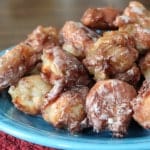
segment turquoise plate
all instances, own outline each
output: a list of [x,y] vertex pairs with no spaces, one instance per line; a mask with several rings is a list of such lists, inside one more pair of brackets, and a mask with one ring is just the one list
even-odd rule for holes
[[[150,130],[145,130],[143,129],[134,122],[132,122],[130,127],[129,128],[128,134],[125,138],[121,139],[112,138],[112,137],[110,132],[102,132],[98,134],[92,132],[92,130],[86,130],[81,133],[76,135],[72,135],[68,132],[63,130],[59,130],[54,128],[43,120],[41,116],[33,116],[27,115],[19,111],[15,108],[11,102],[11,100],[6,90],[0,93],[0,130],[5,132],[18,138],[34,143],[50,147],[59,148],[57,149],[81,150],[85,149],[86,150],[95,150],[99,149],[104,150],[150,150]],[[3,50],[0,54],[2,55],[4,52]]]

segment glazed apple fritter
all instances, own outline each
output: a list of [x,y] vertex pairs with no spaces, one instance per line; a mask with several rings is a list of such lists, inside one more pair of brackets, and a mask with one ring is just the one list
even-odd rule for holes
[[141,76],[141,72],[139,68],[135,63],[132,67],[125,72],[116,74],[113,76],[111,77],[113,78],[121,80],[129,83],[130,84],[135,86],[136,87],[139,81]]
[[58,45],[59,42],[58,37],[58,33],[56,29],[56,28],[50,26],[48,27],[39,26],[35,29],[34,29],[32,33],[28,35],[28,37],[25,41],[25,43],[29,45],[34,49],[37,51],[38,51],[42,52],[43,50],[43,49],[52,47],[56,45]]
[[41,107],[43,103],[43,99],[46,93],[50,91],[52,87],[50,84],[45,83],[42,79],[40,75],[30,75],[32,76],[28,76],[21,78],[15,86],[14,85],[9,88],[9,94],[10,94],[12,98],[12,102],[15,106],[18,109],[24,112],[25,113],[33,115],[39,114],[41,111]]
[[141,71],[144,76],[146,80],[150,80],[150,52],[148,52],[145,56],[141,58],[139,66],[140,66]]
[[63,27],[60,32],[60,37],[61,41],[63,44],[63,49],[69,52],[78,58],[81,59],[85,57],[86,52],[93,44],[98,38],[98,35],[93,31],[88,28],[80,23],[79,22],[67,21]]
[[22,43],[18,45],[11,50],[7,52],[2,56],[0,58],[0,90],[7,88],[9,86],[14,84],[18,82],[18,80],[33,68],[40,59],[40,53],[33,50],[33,48],[23,43]]
[[115,25],[120,27],[125,25],[128,24],[135,24],[133,23],[141,25],[142,27],[149,28],[150,26],[150,11],[145,8],[144,5],[143,5],[139,2],[135,1],[131,1],[129,4],[129,6],[125,8],[125,9],[122,15],[117,17],[114,23]]
[[85,26],[96,29],[108,30],[112,29],[116,29],[116,27],[113,23],[117,16],[121,14],[121,11],[120,10],[109,7],[105,7],[103,8],[88,8],[84,13],[81,19],[81,21]]
[[52,27],[45,27],[39,26],[31,33],[25,41],[19,44],[6,53],[1,57],[0,58],[0,90],[1,90],[8,87],[9,86],[14,84],[18,82],[17,81],[27,73],[33,69],[41,59],[43,48],[54,46],[57,42],[58,44],[58,35],[56,29]]
[[86,57],[83,61],[84,65],[86,66],[90,73],[94,75],[95,80],[107,79],[108,78],[118,73],[122,73],[126,71],[131,68],[138,57],[138,52],[135,48],[135,46],[134,39],[125,32],[114,31],[111,31],[104,33],[103,37],[100,37],[91,50],[89,50]]
[[138,94],[136,98],[132,101],[133,110],[134,112],[133,117],[141,126],[145,128],[150,129],[150,81],[144,81],[144,82],[141,88],[138,92]]
[[137,50],[141,53],[145,53],[145,52],[150,50],[150,25],[149,23],[149,28],[144,28],[139,24],[130,24],[125,26],[124,26],[120,28],[119,27],[119,31],[123,32],[127,32],[128,34],[134,38]]
[[53,85],[55,85],[54,86],[48,95],[50,101],[56,98],[64,89],[69,88],[76,85],[88,85],[90,81],[88,74],[85,68],[81,62],[75,57],[71,54],[67,52],[62,50],[61,47],[57,46],[54,47],[49,49],[44,50],[42,57],[42,61],[43,61],[41,70],[43,79]]
[[114,23],[117,26],[122,27],[119,30],[128,32],[129,35],[133,36],[136,42],[136,48],[142,53],[146,51],[144,50],[149,50],[150,48],[150,11],[145,8],[141,3],[135,1],[131,1],[133,2],[130,2],[128,7],[124,10],[124,13],[120,16],[117,17]]
[[[83,122],[86,117],[85,106],[85,99],[88,92],[88,88],[83,86],[84,87],[74,87],[71,89],[61,93],[59,97],[53,102],[51,102],[42,109],[42,115],[45,120],[50,123],[55,127],[60,128],[66,128],[71,132],[77,132],[82,130],[82,120]],[[47,97],[44,98],[47,99]]]
[[102,130],[108,129],[108,130],[112,131],[113,135],[117,137],[122,137],[127,133],[127,129],[129,124],[132,117],[132,108],[130,103],[135,96],[136,96],[136,92],[134,88],[130,85],[125,82],[119,80],[113,79],[112,80],[108,80],[98,81],[91,89],[87,96],[86,101],[86,106],[87,116],[89,120],[89,122],[93,127],[94,131],[98,132]]

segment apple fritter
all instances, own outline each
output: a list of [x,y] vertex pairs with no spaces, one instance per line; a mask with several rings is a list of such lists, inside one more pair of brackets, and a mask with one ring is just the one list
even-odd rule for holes
[[86,26],[90,28],[99,29],[105,30],[116,29],[116,27],[113,23],[117,16],[119,16],[121,13],[121,11],[117,9],[109,7],[106,7],[102,8],[88,8],[84,13],[81,19],[81,22]]
[[135,120],[136,121],[143,127],[147,129],[150,129],[150,81],[144,81],[143,85],[142,86],[138,92],[138,94],[136,98],[132,101],[133,110],[134,112],[133,117]]
[[104,33],[104,35],[97,40],[97,41],[92,48],[88,52],[85,59],[83,61],[84,64],[91,74],[93,74],[96,81],[97,80],[106,79],[111,77],[113,75],[124,72],[131,68],[138,57],[138,52],[135,48],[135,44],[134,39],[125,32],[114,31],[111,31]]
[[11,49],[13,50],[8,51],[2,56],[0,58],[0,90],[7,88],[9,86],[14,84],[18,82],[18,80],[28,72],[33,69],[35,65],[39,62],[40,58],[40,53],[33,50],[33,48],[23,43],[20,44],[15,47]]
[[52,47],[53,46],[57,44],[58,44],[58,34],[55,28],[51,27],[45,27],[39,26],[29,35],[27,39],[13,48],[9,51],[4,54],[4,55],[0,57],[0,90],[7,88],[7,87],[16,83],[17,83],[17,81],[27,73],[29,72],[40,62],[42,53],[44,48]]
[[135,63],[131,68],[126,71],[122,73],[115,74],[112,78],[118,79],[129,83],[130,84],[136,87],[139,81],[141,76],[141,72],[139,68]]
[[125,8],[125,9],[122,15],[117,17],[114,23],[115,25],[120,27],[125,25],[128,24],[138,24],[145,28],[149,28],[150,26],[150,11],[144,7],[144,5],[139,2],[135,1],[131,1],[129,4],[129,6]]
[[150,50],[150,24],[148,28],[144,28],[139,24],[130,24],[119,28],[119,31],[123,32],[127,32],[129,35],[133,37],[135,41],[136,49],[141,53],[145,53],[145,52]]
[[58,33],[56,29],[57,28],[55,28],[51,26],[47,27],[39,26],[36,28],[35,28],[31,34],[29,34],[27,38],[24,42],[25,43],[28,45],[32,46],[31,47],[37,51],[38,51],[42,52],[43,50],[43,49],[52,47],[56,45],[58,45],[59,41],[58,37]]
[[[59,97],[53,102],[51,102],[42,108],[42,115],[44,119],[55,127],[60,128],[67,128],[70,132],[74,133],[75,132],[81,131],[83,127],[82,125],[82,121],[84,121],[86,117],[85,106],[85,99],[88,92],[88,88],[83,86],[84,87],[74,87],[71,89],[61,93]],[[45,101],[49,101],[46,99],[49,97],[45,97]]]
[[148,52],[145,56],[141,58],[139,65],[142,73],[144,76],[146,80],[150,80],[150,52]]
[[69,21],[68,20],[62,28],[60,32],[60,38],[63,45],[63,49],[69,52],[75,56],[80,59],[83,59],[85,56],[86,52],[93,44],[98,38],[98,36],[95,32],[78,22]]
[[136,92],[134,88],[130,85],[125,82],[115,79],[111,79],[113,80],[108,80],[98,81],[91,89],[87,96],[86,101],[86,108],[87,116],[89,120],[89,122],[93,127],[94,131],[99,132],[103,130],[107,130],[112,131],[113,135],[116,137],[122,137],[127,133],[127,129],[129,124],[132,117],[132,108],[130,103],[132,99],[136,97]]
[[41,113],[41,107],[43,103],[43,99],[46,93],[50,91],[52,87],[50,84],[45,83],[42,79],[40,75],[31,75],[29,76],[28,76],[21,78],[17,84],[10,87],[9,90],[9,94],[10,94],[12,98],[12,102],[16,108],[23,112],[28,114],[35,115]]

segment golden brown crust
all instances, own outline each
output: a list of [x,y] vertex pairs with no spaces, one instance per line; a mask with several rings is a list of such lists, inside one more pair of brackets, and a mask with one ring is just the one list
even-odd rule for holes
[[39,53],[35,52],[32,47],[25,45],[27,44],[22,43],[18,45],[11,50],[7,52],[1,57],[0,58],[0,90],[1,90],[8,87],[9,86],[15,84],[18,80],[35,66],[38,61],[39,63],[40,57]]
[[73,87],[71,86],[80,85],[88,85],[90,80],[86,70],[82,63],[79,61],[72,55],[67,52],[62,50],[61,48],[57,46],[50,49],[44,50],[42,58],[43,61],[42,66],[42,76],[44,80],[45,80],[54,86],[50,93],[48,94],[49,100],[51,99],[55,99],[62,91],[63,89]]
[[113,23],[115,19],[119,14],[120,16],[120,11],[117,9],[116,9],[109,7],[105,7],[103,8],[88,8],[84,13],[81,19],[81,22],[86,26],[92,28],[99,29],[103,29],[107,30],[112,29],[116,29],[116,27]]
[[50,91],[52,87],[51,85],[46,83],[41,79],[40,75],[30,75],[32,76],[28,76],[21,78],[17,84],[18,85],[12,86],[9,89],[9,94],[11,95],[13,104],[14,104],[16,108],[28,114],[35,115],[39,113],[40,113],[42,104],[43,104],[42,100],[46,93]]
[[120,28],[119,27],[119,31],[123,32],[127,32],[128,34],[134,38],[137,50],[139,50],[140,53],[144,53],[144,52],[149,50],[150,48],[150,28],[148,27],[149,28],[144,28],[139,24],[130,24],[125,26],[124,26]]
[[142,53],[146,50],[150,49],[150,11],[145,8],[141,3],[135,1],[131,1],[133,2],[130,2],[128,7],[124,10],[124,13],[120,16],[117,17],[115,21],[115,25],[121,27],[119,30],[128,32],[128,34],[134,37],[136,44],[136,48]]
[[128,7],[126,7],[122,15],[117,17],[114,23],[115,25],[120,27],[125,25],[126,24],[132,24],[130,23],[134,24],[133,23],[139,24],[144,27],[149,28],[150,24],[150,11],[145,8],[141,3],[136,1],[131,1],[133,2],[130,2]]
[[117,79],[114,79],[110,80],[98,81],[91,89],[86,99],[86,106],[87,116],[90,122],[90,123],[95,131],[98,132],[102,130],[107,129],[113,132],[113,135],[117,137],[123,137],[124,134],[126,134],[129,122],[130,122],[132,115],[132,109],[130,103],[135,96],[136,96],[136,92],[134,88],[130,85],[122,81],[116,80]]
[[8,87],[9,86],[16,83],[20,78],[33,69],[36,65],[41,59],[41,55],[43,50],[43,48],[45,48],[53,46],[58,43],[58,34],[55,28],[51,27],[46,27],[38,26],[28,37],[25,41],[19,44],[11,50],[6,53],[1,57],[0,58],[0,90],[1,90]]
[[134,112],[133,117],[141,126],[145,128],[150,129],[150,81],[144,81],[144,82],[141,88],[138,93],[138,95],[134,100],[132,103],[133,110]]
[[150,80],[150,52],[149,52],[142,58],[141,59],[139,65],[142,73],[144,76],[146,80]]
[[27,36],[29,37],[25,40],[24,44],[25,42],[26,44],[31,46],[34,50],[41,52],[42,52],[44,48],[48,48],[52,47],[56,45],[58,45],[59,42],[58,37],[58,33],[56,29],[56,28],[50,26],[48,27],[39,26],[35,29],[34,29],[32,33]]
[[95,32],[89,29],[80,23],[79,22],[67,21],[63,27],[60,32],[60,37],[63,44],[63,49],[69,52],[75,56],[81,59],[85,57],[85,54],[87,50],[97,40],[98,36]]
[[134,63],[138,57],[138,52],[135,48],[134,39],[125,32],[113,31],[109,31],[111,32],[107,32],[102,36],[104,37],[100,37],[91,49],[92,50],[89,50],[86,57],[83,61],[84,65],[86,66],[90,73],[94,75],[95,80],[105,79],[109,78],[109,76],[115,75],[115,74],[124,72],[131,68]]
[[71,132],[77,132],[81,130],[82,130],[82,121],[86,118],[85,105],[85,99],[88,92],[88,88],[86,87],[74,87],[74,88],[62,93],[61,94],[53,103],[50,103],[42,109],[42,115],[45,120],[50,123],[54,126],[58,128],[69,128],[67,129]]
[[129,83],[130,84],[136,86],[138,82],[139,81],[141,76],[141,72],[139,68],[135,63],[131,68],[126,71],[122,73],[115,74],[112,78],[118,79]]

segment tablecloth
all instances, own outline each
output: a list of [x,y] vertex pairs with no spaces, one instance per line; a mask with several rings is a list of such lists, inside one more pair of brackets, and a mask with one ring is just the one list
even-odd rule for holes
[[49,148],[35,144],[30,143],[16,138],[12,136],[0,131],[0,150],[55,150],[57,149]]

